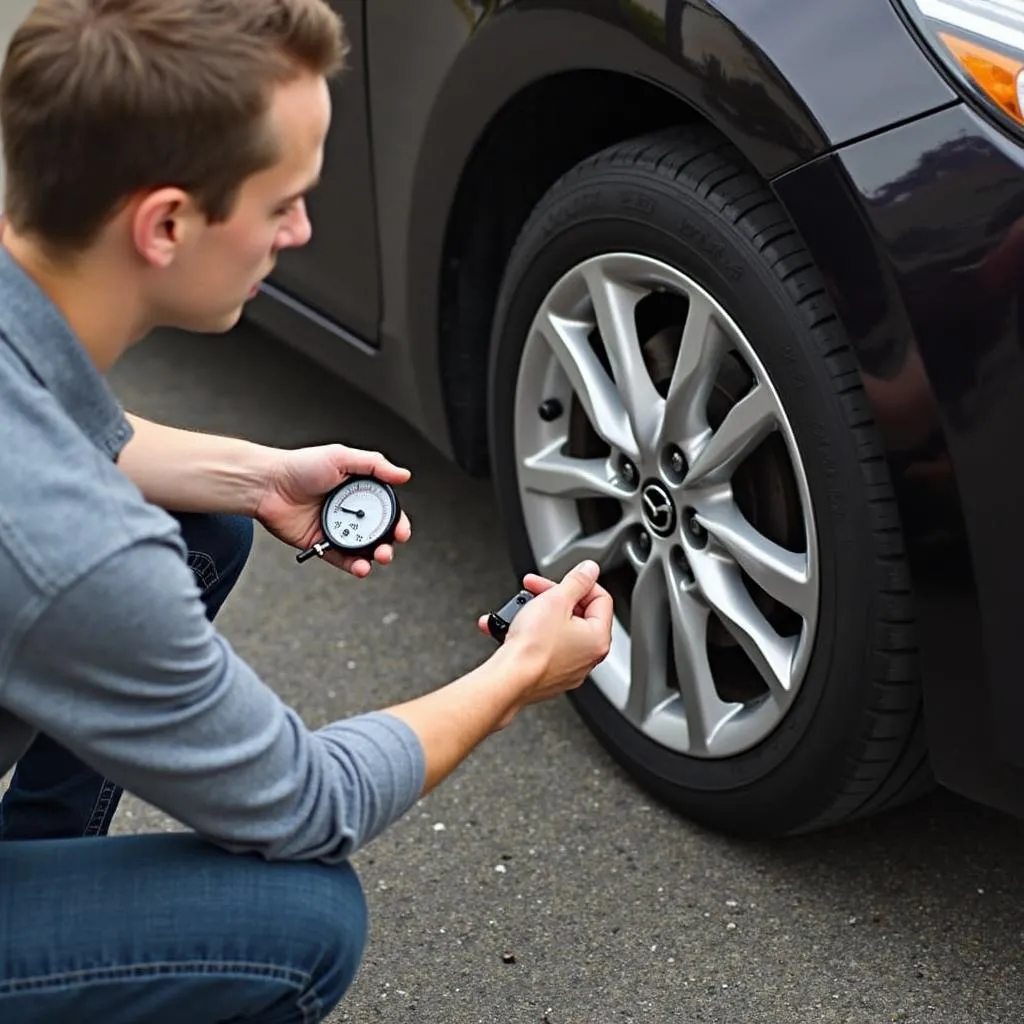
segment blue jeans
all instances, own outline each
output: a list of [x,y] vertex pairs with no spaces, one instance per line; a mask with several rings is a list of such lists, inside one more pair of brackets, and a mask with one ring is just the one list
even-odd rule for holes
[[[7,1024],[39,1024],[66,1019],[104,1024],[202,1022],[320,1022],[350,986],[362,957],[367,931],[366,907],[358,878],[349,865],[329,868],[313,864],[268,864],[258,857],[231,855],[191,835],[106,836],[123,791],[42,734],[21,759],[0,808],[0,1020]],[[240,517],[183,514],[178,516],[209,619],[214,619],[242,573],[252,546],[253,522]]]

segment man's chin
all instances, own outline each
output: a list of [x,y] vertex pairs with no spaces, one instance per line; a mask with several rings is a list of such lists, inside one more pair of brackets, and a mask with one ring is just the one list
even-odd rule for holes
[[223,321],[216,330],[210,333],[226,333],[234,329],[240,322],[244,313],[244,305],[238,307],[228,316]]
[[183,319],[173,325],[169,325],[187,333],[216,335],[228,333],[238,325],[244,312],[244,306],[240,306],[229,312],[216,317],[210,317]]

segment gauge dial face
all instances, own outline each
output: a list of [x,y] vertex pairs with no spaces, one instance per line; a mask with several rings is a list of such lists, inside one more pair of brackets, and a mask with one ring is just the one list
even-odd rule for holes
[[389,537],[398,519],[398,502],[390,486],[373,479],[359,478],[347,481],[329,497],[323,508],[322,525],[325,536],[336,547],[349,552],[372,548]]

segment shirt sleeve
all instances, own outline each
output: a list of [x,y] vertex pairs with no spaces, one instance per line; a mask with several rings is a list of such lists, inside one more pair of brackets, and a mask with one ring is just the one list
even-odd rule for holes
[[313,731],[265,685],[208,621],[191,571],[171,545],[154,540],[139,543],[108,558],[47,605],[23,638],[9,667],[3,702],[11,711],[70,750],[92,768],[214,842],[236,852],[253,852],[275,860],[315,859],[330,864],[345,859],[405,813],[420,796],[425,778],[424,754],[417,736],[406,724],[383,711],[359,716]]

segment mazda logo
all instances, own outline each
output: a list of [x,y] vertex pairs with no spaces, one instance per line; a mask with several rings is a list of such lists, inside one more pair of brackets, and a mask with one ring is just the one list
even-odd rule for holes
[[661,537],[668,537],[676,527],[676,514],[674,505],[668,493],[659,484],[651,483],[646,486],[642,493],[642,502],[644,514],[652,530]]

